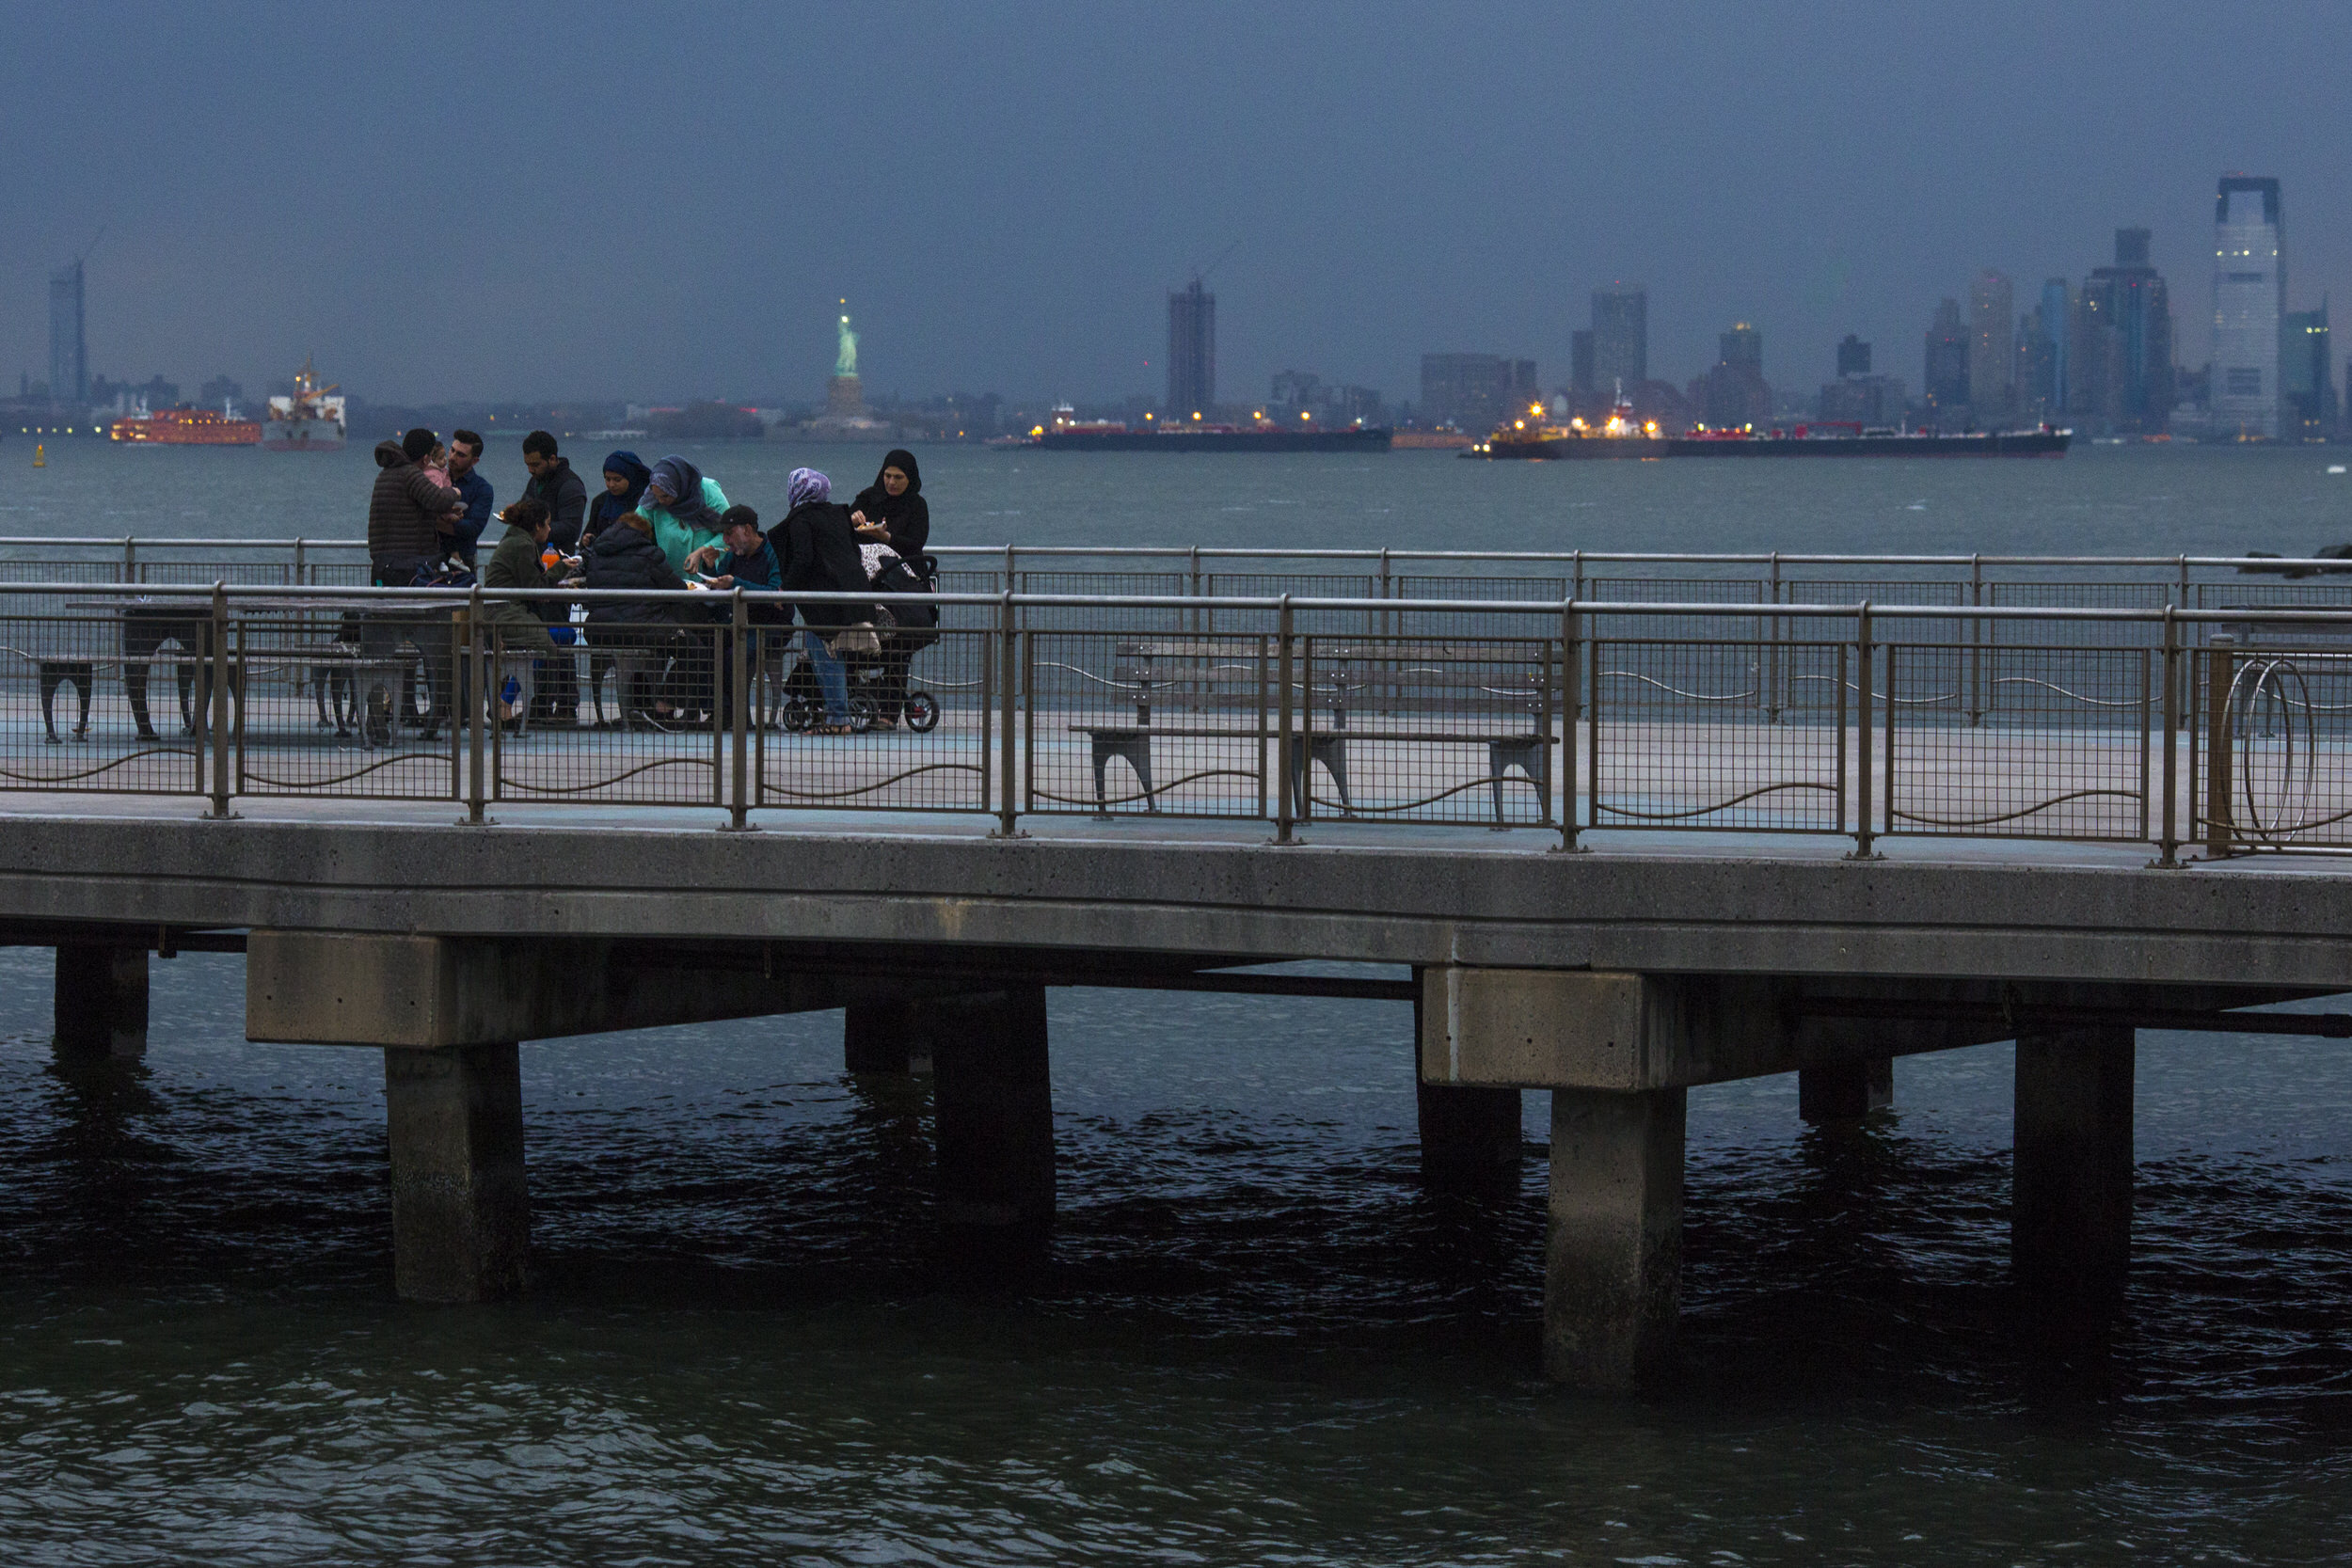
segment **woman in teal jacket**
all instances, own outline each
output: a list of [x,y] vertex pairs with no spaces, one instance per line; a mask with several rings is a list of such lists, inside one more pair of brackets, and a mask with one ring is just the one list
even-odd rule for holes
[[683,575],[689,554],[707,545],[723,544],[721,517],[730,501],[716,482],[702,476],[696,467],[682,457],[674,455],[661,458],[653,467],[652,476],[637,510],[653,524],[653,535],[672,571]]

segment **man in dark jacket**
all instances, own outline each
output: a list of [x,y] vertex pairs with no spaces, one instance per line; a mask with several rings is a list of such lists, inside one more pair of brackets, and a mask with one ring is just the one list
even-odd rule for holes
[[548,505],[550,517],[550,538],[555,546],[568,554],[577,547],[589,498],[583,481],[572,470],[567,459],[560,456],[555,436],[540,429],[524,437],[523,458],[530,476],[524,494]]
[[445,520],[449,514],[463,507],[465,499],[455,490],[435,483],[420,467],[437,442],[433,431],[421,428],[409,430],[401,442],[382,441],[373,451],[379,468],[368,505],[368,546],[375,586],[410,587],[420,567],[429,566],[446,552],[449,536]]
[[[642,716],[664,728],[675,710],[667,693],[658,689],[677,637],[680,609],[672,603],[644,600],[591,600],[587,617],[591,644],[613,655],[623,726],[635,728]],[[682,592],[686,584],[668,565],[647,519],[633,511],[597,533],[583,558],[587,589]]]
[[485,444],[478,432],[461,429],[453,431],[450,446],[448,469],[453,485],[464,499],[466,514],[453,527],[452,548],[469,569],[477,564],[477,546],[492,519],[495,499],[492,484],[477,470]]

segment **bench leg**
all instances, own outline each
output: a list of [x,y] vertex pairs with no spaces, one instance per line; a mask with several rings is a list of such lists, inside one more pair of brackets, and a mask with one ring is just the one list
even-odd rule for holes
[[1097,819],[1108,820],[1110,816],[1106,799],[1106,768],[1111,752],[1110,746],[1098,737],[1093,740],[1091,751],[1091,764],[1097,804]]
[[1494,825],[1498,830],[1508,827],[1504,802],[1503,788],[1509,768],[1516,765],[1525,772],[1545,803],[1543,821],[1549,822],[1548,751],[1538,742],[1514,740],[1489,743],[1489,775],[1494,809]]

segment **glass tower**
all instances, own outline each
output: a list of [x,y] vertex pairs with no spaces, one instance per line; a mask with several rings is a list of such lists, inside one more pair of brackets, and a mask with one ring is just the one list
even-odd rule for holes
[[2217,194],[2213,356],[2210,404],[2215,423],[2247,435],[2276,438],[2280,433],[2280,341],[2284,294],[2280,182],[2274,178],[2230,175],[2220,179]]

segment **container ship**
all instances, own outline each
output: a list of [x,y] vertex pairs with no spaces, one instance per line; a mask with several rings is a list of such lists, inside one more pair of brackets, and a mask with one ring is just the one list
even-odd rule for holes
[[236,417],[232,404],[218,410],[191,407],[172,407],[151,413],[143,408],[112,423],[108,433],[111,440],[131,444],[154,445],[254,446],[262,441],[262,422]]
[[1138,427],[1120,422],[1074,420],[1068,406],[1057,409],[1052,424],[1037,427],[1012,444],[1054,451],[1147,451],[1165,453],[1230,452],[1362,452],[1390,451],[1392,433],[1386,427],[1347,426],[1317,429],[1303,421],[1298,428],[1265,420],[1244,426],[1179,420]]
[[345,443],[345,399],[332,386],[321,387],[316,379],[309,357],[295,376],[293,394],[270,397],[267,411],[268,430],[264,444],[267,450],[282,451],[342,450]]
[[2059,457],[2069,450],[2074,433],[2045,425],[2030,430],[1947,433],[1823,420],[1759,433],[1750,427],[1729,430],[1695,428],[1679,436],[1661,435],[1656,422],[1636,421],[1630,406],[1621,402],[1597,427],[1577,418],[1564,426],[1545,421],[1539,404],[1460,454],[1467,458],[1553,460],[1650,459],[1672,457],[1948,457],[1968,456]]

